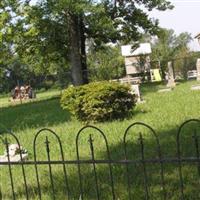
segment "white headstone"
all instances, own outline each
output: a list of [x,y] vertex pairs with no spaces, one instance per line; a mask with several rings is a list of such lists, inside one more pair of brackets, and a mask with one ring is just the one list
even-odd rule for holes
[[[8,153],[7,155],[7,151],[5,149],[4,155],[0,155],[0,162],[8,162],[10,160],[12,162],[16,162],[23,161],[28,159],[28,153],[23,147],[18,145],[19,144],[10,144],[8,148]],[[9,153],[9,158],[8,160],[8,155]],[[20,150],[21,152],[21,157],[20,154]]]
[[200,59],[197,59],[196,65],[197,73],[197,81],[200,81]]
[[133,84],[135,85],[131,85],[131,88],[133,92],[136,96],[137,100],[137,102],[140,102],[141,101],[141,97],[139,88],[139,84]]
[[176,85],[174,78],[174,73],[173,69],[172,62],[168,62],[168,80],[167,87],[171,87],[170,88],[177,86]]
[[200,90],[200,85],[192,85],[191,88],[191,90]]

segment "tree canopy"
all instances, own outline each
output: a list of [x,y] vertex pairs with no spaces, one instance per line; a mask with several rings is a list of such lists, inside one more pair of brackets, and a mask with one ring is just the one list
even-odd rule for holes
[[162,10],[171,9],[172,6],[168,0],[136,0],[134,1],[126,0],[39,0],[34,1],[28,0],[5,0],[0,2],[0,38],[1,42],[0,47],[3,51],[1,55],[0,62],[1,66],[7,65],[11,61],[10,57],[18,57],[20,63],[30,66],[33,72],[41,74],[53,73],[57,73],[64,68],[71,71],[72,81],[74,85],[80,85],[88,82],[87,57],[86,47],[88,42],[92,42],[96,48],[109,42],[114,43],[120,42],[125,44],[131,41],[138,41],[143,33],[157,34],[158,21],[149,17],[147,13],[154,9]]
[[163,28],[159,30],[158,36],[154,41],[153,45],[152,60],[157,61],[159,61],[162,69],[164,72],[166,69],[168,60],[169,61],[176,60],[176,70],[181,71],[185,71],[184,74],[185,74],[187,70],[185,64],[183,63],[184,61],[183,57],[188,57],[190,53],[189,44],[192,39],[191,34],[187,32],[183,32],[178,35],[175,34],[174,30],[170,29],[165,29]]

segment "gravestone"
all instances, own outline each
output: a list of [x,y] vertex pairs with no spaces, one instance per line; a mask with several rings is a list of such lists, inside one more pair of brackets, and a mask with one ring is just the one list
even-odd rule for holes
[[133,84],[135,85],[131,85],[131,88],[133,92],[136,96],[137,100],[137,102],[141,102],[141,96],[139,88],[139,84]]
[[172,91],[172,88],[166,88],[158,90],[159,93],[169,92]]
[[196,65],[197,73],[197,81],[200,81],[200,59],[197,59]]
[[[0,162],[8,162],[10,160],[12,162],[16,162],[23,161],[28,159],[28,153],[26,149],[24,149],[21,145],[20,148],[18,144],[10,144],[8,148],[8,153],[7,152],[5,149],[4,155],[0,155]],[[8,155],[9,153],[9,158],[8,160]],[[20,153],[21,151],[21,155],[20,157]]]
[[172,62],[168,62],[168,80],[167,87],[168,87],[172,88],[176,86],[175,80],[174,77],[174,72]]
[[[10,158],[9,156],[10,162],[17,162],[21,161],[21,159],[20,154],[16,154],[18,155],[10,156]],[[0,162],[8,162],[8,156],[6,155],[0,155]],[[26,154],[21,154],[22,158],[22,161],[27,160],[28,156],[27,152]]]
[[191,88],[191,90],[200,90],[200,85],[192,85]]

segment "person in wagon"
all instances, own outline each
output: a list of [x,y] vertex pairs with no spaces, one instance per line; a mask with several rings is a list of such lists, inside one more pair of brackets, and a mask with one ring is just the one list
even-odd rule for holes
[[19,86],[16,86],[14,90],[14,99],[19,99],[20,97],[20,90]]
[[25,97],[25,95],[26,91],[24,86],[21,86],[20,88],[21,98],[24,99]]
[[33,97],[33,90],[31,86],[29,84],[28,96],[31,100]]

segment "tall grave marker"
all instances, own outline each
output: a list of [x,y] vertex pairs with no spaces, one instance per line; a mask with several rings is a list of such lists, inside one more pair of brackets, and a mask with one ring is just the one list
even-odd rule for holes
[[197,81],[200,81],[200,59],[197,59],[196,65],[197,73]]
[[169,62],[168,63],[168,80],[167,87],[168,87],[172,88],[176,86],[175,79],[174,78],[174,74],[173,65],[171,61]]

